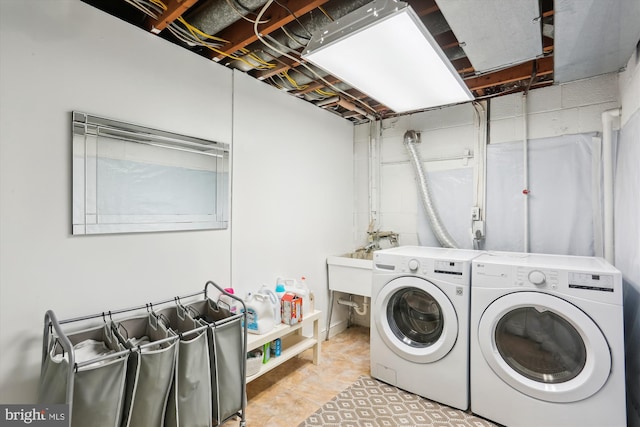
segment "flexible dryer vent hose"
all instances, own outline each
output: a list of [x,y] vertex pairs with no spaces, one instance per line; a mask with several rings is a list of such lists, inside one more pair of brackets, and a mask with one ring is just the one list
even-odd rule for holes
[[445,228],[440,219],[437,210],[433,203],[427,182],[426,175],[422,166],[422,161],[415,145],[419,140],[417,132],[409,129],[404,136],[404,143],[412,162],[416,177],[416,181],[419,183],[421,200],[433,232],[442,247],[451,248],[458,248],[458,245]]

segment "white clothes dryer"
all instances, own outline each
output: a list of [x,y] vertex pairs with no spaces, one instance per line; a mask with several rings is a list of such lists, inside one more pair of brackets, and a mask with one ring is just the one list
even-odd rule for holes
[[469,408],[469,368],[468,351],[471,260],[481,253],[477,251],[413,246],[405,246],[374,252],[373,271],[370,338],[370,349],[371,375],[382,381],[423,397],[457,408],[465,410]]
[[621,273],[602,258],[516,253],[486,253],[473,260],[471,307],[471,386],[471,411],[508,427],[536,427],[549,426],[578,427],[626,426],[622,284]]

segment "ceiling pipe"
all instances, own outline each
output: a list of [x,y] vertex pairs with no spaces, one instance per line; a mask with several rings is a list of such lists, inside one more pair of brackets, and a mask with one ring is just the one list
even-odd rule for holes
[[415,172],[417,182],[420,188],[420,192],[422,203],[435,236],[441,245],[446,248],[458,248],[458,245],[450,235],[442,223],[432,199],[427,181],[425,172],[422,166],[422,160],[416,148],[415,144],[420,142],[419,134],[413,130],[408,130],[404,135],[404,144],[410,156]]
[[239,20],[244,16],[266,4],[267,0],[242,0],[241,4],[235,0],[210,0],[205,2],[202,6],[196,7],[194,11],[188,13],[187,21],[202,31],[208,34],[214,35]]
[[523,252],[528,253],[530,249],[530,231],[529,196],[530,192],[529,185],[529,159],[528,136],[527,97],[527,90],[525,90],[522,95],[523,134],[523,188],[522,193],[524,197],[523,202]]
[[604,210],[603,214],[604,230],[604,258],[613,265],[615,261],[614,244],[614,203],[613,196],[614,192],[613,175],[613,143],[612,141],[614,120],[620,116],[621,112],[621,108],[617,108],[602,112],[602,140],[603,184],[603,200]]

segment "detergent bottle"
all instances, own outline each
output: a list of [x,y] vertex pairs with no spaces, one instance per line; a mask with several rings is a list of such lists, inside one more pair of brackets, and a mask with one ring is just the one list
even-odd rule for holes
[[240,312],[240,310],[238,307],[241,305],[237,301],[228,295],[226,294],[230,294],[234,295],[235,293],[233,288],[225,288],[224,290],[226,293],[221,294],[218,298],[218,305],[224,309],[229,310],[232,314],[236,314]]
[[284,286],[283,296],[285,292],[294,292],[297,283],[297,279],[291,279],[284,277],[278,277],[276,280],[276,287],[278,287],[278,285],[282,285],[283,288]]
[[263,284],[258,293],[267,297],[271,304],[274,315],[274,320],[276,325],[281,323],[281,304],[280,302],[281,298],[265,284]]
[[302,298],[302,311],[303,317],[311,315],[314,311],[313,296],[306,282],[306,277],[303,276],[295,285],[295,286],[291,291],[295,293]]
[[263,334],[269,332],[275,327],[275,323],[273,306],[268,296],[258,293],[253,294],[249,294],[245,302],[246,310],[247,332],[255,334]]

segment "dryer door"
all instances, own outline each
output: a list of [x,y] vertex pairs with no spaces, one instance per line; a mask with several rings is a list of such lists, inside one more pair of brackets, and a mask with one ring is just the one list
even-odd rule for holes
[[378,294],[374,302],[374,316],[378,332],[385,343],[391,350],[404,359],[418,363],[428,363],[437,361],[446,356],[453,347],[456,341],[458,333],[458,319],[454,308],[450,300],[437,286],[426,280],[416,277],[399,277],[386,284]]
[[611,356],[606,339],[594,321],[581,310],[563,299],[545,293],[531,292],[516,292],[504,296],[491,303],[481,317],[478,327],[478,340],[484,358],[498,376],[513,388],[532,397],[551,402],[572,402],[582,400],[596,393],[606,383],[611,367]]

